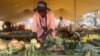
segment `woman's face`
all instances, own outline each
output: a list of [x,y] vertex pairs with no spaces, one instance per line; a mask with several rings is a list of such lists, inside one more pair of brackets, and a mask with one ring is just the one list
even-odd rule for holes
[[45,11],[38,11],[41,17],[45,17],[47,13],[47,10],[43,10]]

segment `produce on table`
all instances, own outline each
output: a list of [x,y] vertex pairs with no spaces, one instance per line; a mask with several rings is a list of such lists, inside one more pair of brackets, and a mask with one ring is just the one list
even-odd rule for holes
[[23,49],[25,49],[25,42],[23,41],[18,42],[22,45]]
[[64,40],[60,37],[58,36],[54,38],[56,39],[54,39],[50,36],[48,36],[45,43],[44,44],[44,48],[46,48],[48,49],[46,50],[53,51],[51,50],[60,51],[64,50],[64,46],[62,45]]
[[64,49],[63,45],[54,45],[50,47],[46,50],[53,51],[51,50],[60,51],[64,50]]
[[0,51],[2,51],[7,49],[7,45],[4,43],[2,39],[0,39]]
[[41,44],[39,43],[37,43],[33,46],[37,49],[39,49],[41,46]]
[[24,41],[20,41],[20,43],[24,45],[25,44]]
[[37,40],[36,39],[32,39],[31,42],[31,43],[33,47],[34,48],[39,49],[41,46],[41,44],[37,42]]
[[36,44],[37,42],[37,40],[36,39],[32,39],[31,42],[32,44]]
[[58,45],[62,45],[64,40],[60,37],[58,37],[60,36],[56,37],[56,39],[55,43]]
[[85,56],[91,56],[91,52],[90,51],[86,51]]
[[15,39],[14,39],[8,44],[8,48],[15,49],[16,50],[20,50],[24,49],[25,45],[23,41],[19,41]]
[[25,44],[25,49],[28,49],[30,46],[30,44]]

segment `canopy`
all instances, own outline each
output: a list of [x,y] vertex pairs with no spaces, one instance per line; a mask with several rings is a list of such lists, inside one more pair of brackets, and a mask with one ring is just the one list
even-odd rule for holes
[[[62,16],[67,19],[71,20],[75,20],[75,14],[76,14],[76,18],[78,18],[84,14],[91,11],[98,9],[100,9],[100,0],[76,0],[76,7],[75,6],[75,1],[74,3],[75,0],[43,0],[46,1],[48,3],[48,7],[51,8],[51,9],[55,14],[57,17]],[[33,11],[34,7],[35,9],[36,3],[40,0],[2,0],[4,1],[0,0],[0,20],[4,20],[5,21],[10,20],[8,21],[16,22],[22,20],[31,18],[34,12]],[[76,10],[74,9],[76,8]],[[76,13],[74,12],[76,11]]]

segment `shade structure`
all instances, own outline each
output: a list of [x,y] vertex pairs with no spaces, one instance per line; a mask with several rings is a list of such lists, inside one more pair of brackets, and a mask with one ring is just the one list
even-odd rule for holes
[[[7,20],[14,22],[22,20],[31,18],[34,13],[33,10],[36,6],[36,3],[40,0],[2,0],[4,1],[0,0],[0,20],[8,21]],[[75,12],[74,1],[75,0],[43,0],[46,1],[48,3],[48,7],[54,12],[57,17],[62,16],[67,19],[71,20],[75,20],[75,16],[73,15],[75,15],[74,10]],[[76,18],[78,18],[82,16],[84,14],[88,12],[95,11],[93,10],[100,9],[100,0],[76,0]]]

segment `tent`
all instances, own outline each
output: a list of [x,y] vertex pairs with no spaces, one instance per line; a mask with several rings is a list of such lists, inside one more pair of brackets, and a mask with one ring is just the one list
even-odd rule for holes
[[[100,0],[43,0],[46,1],[48,3],[48,7],[52,9],[51,10],[55,13],[56,17],[62,16],[67,19],[72,20],[77,20],[74,18],[78,18],[84,14],[88,12],[93,11],[97,9],[100,9]],[[4,1],[0,0],[0,20],[7,21],[7,20],[12,22],[16,22],[27,19],[31,18],[34,12],[33,13],[33,9],[36,7],[36,3],[40,0],[2,0]]]

